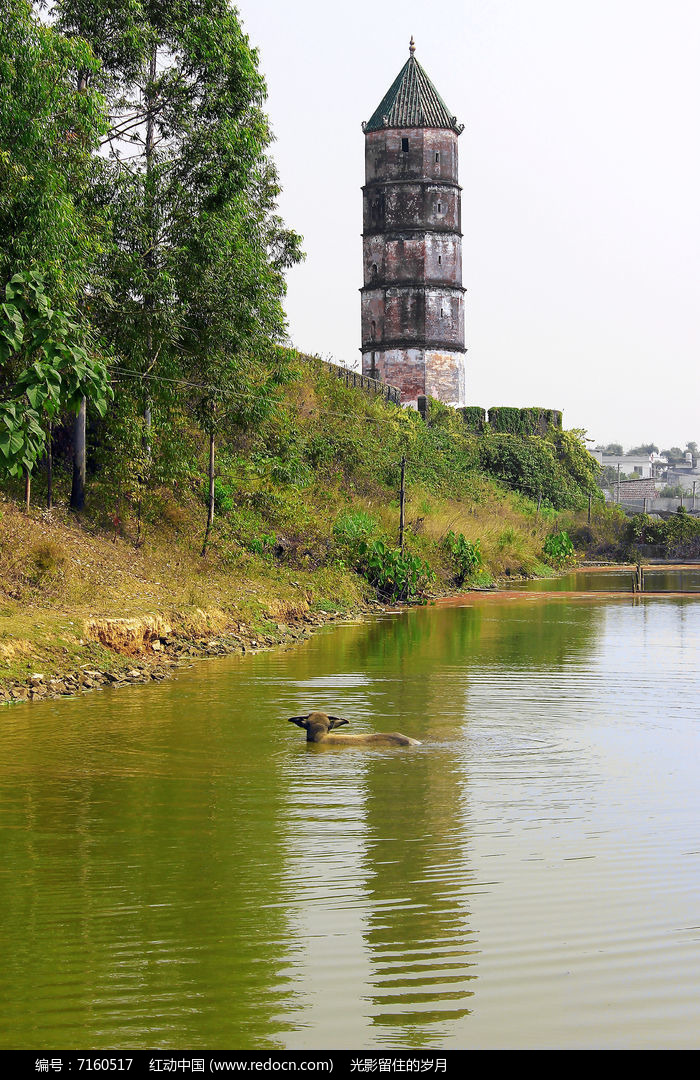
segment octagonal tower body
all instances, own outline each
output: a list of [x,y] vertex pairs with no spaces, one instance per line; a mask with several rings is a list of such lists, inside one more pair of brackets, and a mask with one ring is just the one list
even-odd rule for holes
[[458,183],[458,137],[462,130],[414,57],[412,45],[410,58],[368,123],[363,125],[365,136],[365,172],[363,228],[364,285],[361,290],[362,316],[362,372],[401,388],[403,403],[415,404],[419,395],[430,395],[453,405],[465,404],[464,298],[461,251],[461,190]]

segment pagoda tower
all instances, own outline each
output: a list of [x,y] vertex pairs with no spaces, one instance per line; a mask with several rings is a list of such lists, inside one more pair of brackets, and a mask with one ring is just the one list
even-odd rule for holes
[[404,404],[415,404],[419,395],[429,395],[456,406],[465,404],[464,296],[461,251],[461,189],[458,184],[458,137],[464,128],[452,115],[414,55],[415,45],[411,37],[409,58],[369,121],[362,124],[365,137],[365,185],[363,189],[363,246],[364,284],[362,288],[362,373],[400,387]]

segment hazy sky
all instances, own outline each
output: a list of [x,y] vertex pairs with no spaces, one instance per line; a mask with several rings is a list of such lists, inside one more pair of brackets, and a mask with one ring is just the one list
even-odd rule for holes
[[342,5],[315,0],[240,0],[238,8],[269,85],[268,109],[277,140],[273,149],[283,185],[282,215],[303,236],[307,260],[289,274],[288,313],[292,344],[353,367],[359,363],[363,157],[362,121],[369,118],[407,58],[410,34],[416,38],[416,55],[450,109],[466,127],[459,140],[466,315],[467,393],[470,404],[562,407],[565,427],[584,427],[595,441],[658,442],[661,448],[700,439],[700,122],[700,3],[696,0],[446,0],[439,2],[360,0]]

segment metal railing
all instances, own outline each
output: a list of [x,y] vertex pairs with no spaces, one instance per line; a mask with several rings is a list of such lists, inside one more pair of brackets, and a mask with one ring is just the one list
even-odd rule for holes
[[386,401],[401,406],[401,392],[399,388],[329,361],[313,357],[307,357],[308,360],[322,365],[344,382],[346,386],[356,388],[366,392],[381,395]]

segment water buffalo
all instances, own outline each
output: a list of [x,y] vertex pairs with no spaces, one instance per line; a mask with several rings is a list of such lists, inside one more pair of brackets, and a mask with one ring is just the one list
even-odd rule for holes
[[308,742],[339,746],[388,745],[401,746],[415,746],[421,743],[417,740],[396,732],[369,734],[330,734],[333,729],[348,724],[347,719],[331,716],[320,711],[315,711],[303,716],[292,717],[287,720],[306,730]]

